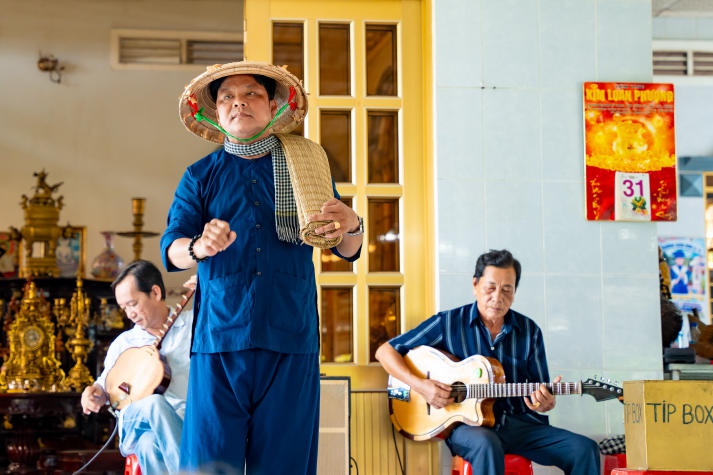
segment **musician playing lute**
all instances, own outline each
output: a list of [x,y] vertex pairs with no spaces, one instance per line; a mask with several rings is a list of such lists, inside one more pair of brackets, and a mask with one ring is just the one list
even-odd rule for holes
[[[166,292],[162,276],[157,267],[148,261],[138,260],[126,266],[112,284],[117,303],[135,326],[120,334],[109,346],[104,363],[104,370],[93,385],[86,387],[82,394],[81,401],[84,414],[96,413],[107,404],[118,411],[120,450],[124,457],[135,453],[143,474],[178,474],[179,452],[187,388],[193,312],[179,305],[170,309],[165,302]],[[191,294],[195,286],[195,276],[185,284]]]
[[[418,372],[405,356],[414,348],[426,345],[448,353],[459,361],[477,355],[495,359],[502,367],[502,375],[493,374],[493,379],[503,379],[510,383],[550,382],[542,331],[533,319],[511,309],[521,274],[521,265],[508,250],[492,250],[478,257],[472,282],[475,302],[461,307],[441,312],[424,321],[415,328],[382,344],[377,350],[376,357],[391,376],[404,383],[402,390],[391,394],[394,404],[409,398],[425,399],[424,412],[434,412],[455,404],[462,395],[452,390],[452,381],[441,381],[427,372]],[[480,420],[474,410],[473,420],[452,423],[443,434],[450,451],[471,463],[473,474],[504,475],[504,455],[508,453],[521,455],[541,465],[558,467],[569,475],[600,475],[600,461],[597,443],[587,437],[550,425],[545,413],[555,407],[555,398],[544,384],[540,384],[529,395],[492,399],[492,421]],[[464,403],[476,406],[477,399],[466,399]],[[559,376],[553,383],[559,383]]]

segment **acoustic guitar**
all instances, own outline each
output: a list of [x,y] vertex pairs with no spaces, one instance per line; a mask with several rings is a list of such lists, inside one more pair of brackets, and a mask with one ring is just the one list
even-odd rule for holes
[[161,342],[194,293],[194,289],[189,289],[182,297],[181,301],[177,303],[173,315],[169,313],[169,317],[163,326],[160,333],[151,345],[129,348],[121,353],[107,375],[105,383],[105,387],[112,409],[117,410],[123,409],[133,402],[144,398],[152,394],[163,394],[171,382],[171,371],[164,356],[159,353]]
[[[409,351],[404,358],[408,367],[422,377],[439,381],[450,385],[453,403],[441,409],[434,408],[418,393],[396,378],[389,377],[387,392],[391,420],[397,430],[407,438],[418,441],[427,440],[439,435],[456,423],[464,423],[475,426],[493,426],[495,421],[492,406],[497,398],[528,396],[543,383],[505,383],[504,369],[496,359],[477,355],[455,362],[450,355],[429,346],[419,346]],[[591,395],[598,401],[614,399],[623,400],[623,392],[621,388],[593,379],[580,382],[544,383],[553,395]]]

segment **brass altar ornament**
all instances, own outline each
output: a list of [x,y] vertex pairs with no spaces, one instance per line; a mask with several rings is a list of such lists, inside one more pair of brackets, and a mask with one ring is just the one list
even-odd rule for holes
[[110,304],[107,298],[100,298],[99,312],[96,319],[96,324],[97,328],[105,331],[118,330],[123,330],[125,326],[123,316],[123,311],[115,304]]
[[86,335],[86,329],[90,320],[90,299],[83,288],[83,282],[81,277],[77,277],[76,288],[70,302],[68,309],[60,299],[55,301],[55,310],[58,322],[58,326],[63,327],[68,338],[65,344],[76,364],[70,369],[64,383],[66,389],[79,392],[85,387],[91,385],[94,381],[89,370],[85,364],[93,345]]
[[142,238],[158,236],[158,232],[146,231],[143,230],[144,222],[143,218],[145,211],[145,198],[139,197],[132,198],[133,230],[124,232],[118,232],[117,235],[124,237],[133,237],[133,244],[134,260],[140,260],[143,247]]
[[57,264],[56,251],[58,238],[62,235],[62,230],[58,225],[59,213],[63,206],[63,195],[56,199],[52,196],[64,182],[60,182],[50,186],[47,182],[47,173],[44,169],[33,174],[37,179],[34,195],[30,198],[23,194],[21,205],[24,211],[25,223],[20,232],[24,247],[24,254],[20,269],[20,277],[24,278],[45,276],[50,277],[60,277],[60,270]]
[[19,310],[10,326],[8,333],[9,354],[0,371],[0,390],[10,392],[41,392],[62,390],[65,376],[60,363],[55,356],[55,344],[54,325],[51,320],[49,304],[38,292],[34,282],[30,279],[25,285]]

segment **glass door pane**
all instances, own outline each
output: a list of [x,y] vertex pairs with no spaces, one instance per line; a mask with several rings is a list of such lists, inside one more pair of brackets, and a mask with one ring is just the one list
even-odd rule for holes
[[370,224],[368,245],[370,250],[369,267],[369,272],[397,272],[400,268],[400,258],[399,245],[400,241],[398,199],[371,198],[368,207],[369,211],[368,216]]
[[351,95],[351,79],[350,31],[348,24],[338,24],[322,23],[319,27],[319,54],[320,87],[319,94],[324,95]]
[[323,363],[330,362],[345,363],[353,361],[353,353],[352,349],[353,335],[352,323],[353,319],[353,288],[328,287],[324,286],[321,289],[321,358]]
[[396,111],[368,111],[367,117],[368,137],[368,183],[397,183],[399,178],[398,141],[398,116]]
[[397,92],[397,56],[396,25],[374,24],[367,24],[365,34],[367,59],[366,63],[367,95],[374,96],[395,96]]
[[376,361],[374,357],[376,350],[380,345],[401,332],[400,327],[400,287],[370,287],[369,292],[369,325],[370,343],[369,347],[370,361]]
[[320,111],[320,143],[325,150],[329,159],[330,167],[334,181],[338,183],[351,183],[352,179],[351,128],[352,124],[351,119],[351,111],[347,110],[326,110],[324,109]]

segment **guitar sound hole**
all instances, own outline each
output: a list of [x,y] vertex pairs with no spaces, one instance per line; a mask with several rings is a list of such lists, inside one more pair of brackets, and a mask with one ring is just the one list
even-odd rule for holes
[[466,398],[467,393],[467,389],[464,383],[458,381],[451,384],[451,396],[454,400],[454,403],[459,403],[463,402]]

